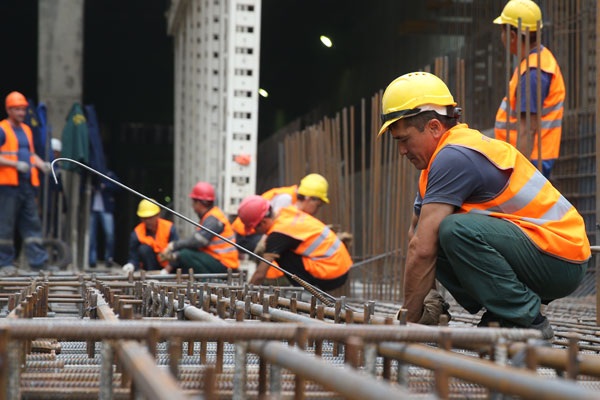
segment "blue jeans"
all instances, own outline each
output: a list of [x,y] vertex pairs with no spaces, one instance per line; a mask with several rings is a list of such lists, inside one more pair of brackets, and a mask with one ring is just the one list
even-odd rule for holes
[[97,211],[92,211],[90,219],[90,235],[89,239],[90,243],[89,256],[89,264],[94,266],[97,262],[97,236],[98,224],[102,227],[105,245],[104,252],[104,261],[112,261],[114,253],[114,218],[112,213]]
[[29,183],[20,183],[19,187],[0,186],[0,267],[14,264],[15,254],[14,241],[15,227],[23,239],[25,254],[30,267],[36,269],[42,268],[48,259],[47,253],[42,244],[42,240],[41,223],[36,202],[36,189]]

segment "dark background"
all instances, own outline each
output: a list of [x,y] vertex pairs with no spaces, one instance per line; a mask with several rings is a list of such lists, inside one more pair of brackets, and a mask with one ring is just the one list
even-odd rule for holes
[[[269,92],[269,98],[259,97],[259,141],[263,140],[290,122],[304,116],[303,121],[309,124],[310,115],[320,118],[371,95],[382,88],[399,74],[423,67],[431,52],[422,49],[416,39],[425,28],[431,29],[431,24],[419,23],[419,15],[434,16],[437,9],[431,5],[443,2],[429,0],[424,4],[393,0],[364,1],[316,0],[262,0],[260,86]],[[166,16],[169,0],[86,0],[85,5],[83,88],[83,104],[93,104],[96,108],[108,165],[123,183],[162,202],[172,194],[173,158],[173,38],[167,35]],[[0,25],[0,34],[3,39],[4,62],[0,64],[0,96],[5,97],[12,89],[20,91],[37,102],[38,36],[38,0],[0,0],[3,21]],[[119,206],[116,213],[117,262],[125,262],[127,236],[136,222],[135,207],[139,199],[128,193],[121,193],[117,198]],[[332,48],[323,47],[318,37],[323,34],[329,36],[334,44]],[[53,137],[60,137],[60,132],[54,132]]]

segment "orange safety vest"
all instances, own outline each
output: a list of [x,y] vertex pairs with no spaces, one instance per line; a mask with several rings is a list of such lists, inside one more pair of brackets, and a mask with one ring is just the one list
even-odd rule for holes
[[527,159],[513,147],[503,142],[492,139],[475,130],[469,129],[466,124],[460,124],[447,131],[442,137],[426,169],[421,172],[419,186],[420,194],[424,198],[426,190],[429,170],[438,152],[447,145],[459,145],[476,151],[483,155],[499,169],[512,171],[507,184],[503,191],[493,199],[482,203],[464,203],[458,212],[482,214],[507,220],[518,226],[540,250],[558,258],[574,263],[582,263],[588,260],[591,254],[590,246],[586,233],[583,218],[577,211]]
[[[7,159],[14,161],[18,161],[18,154],[19,145],[17,137],[10,123],[7,119],[0,121],[0,127],[5,133],[6,141],[0,148],[0,155]],[[37,187],[40,185],[39,175],[36,167],[34,167],[34,156],[33,137],[30,127],[21,122],[21,127],[25,133],[29,142],[30,158],[30,163],[31,167],[30,172],[32,186]],[[5,166],[0,166],[0,185],[18,186],[18,172],[15,167]]]
[[[289,194],[292,198],[292,204],[295,204],[297,200],[297,185],[293,185],[293,186],[273,188],[261,194],[261,197],[269,201],[275,197],[281,194]],[[242,236],[247,236],[256,233],[254,229],[248,232],[246,230],[244,224],[237,216],[231,225],[235,233]]]
[[[541,70],[552,75],[549,92],[542,104],[541,124],[542,140],[542,160],[555,159],[559,157],[565,94],[565,84],[558,64],[552,53],[544,46],[540,52]],[[517,84],[521,76],[526,72],[528,59],[524,58],[514,72],[509,84],[510,99],[504,98],[497,112],[495,124],[495,139],[506,141],[508,131],[510,135],[510,143],[516,147],[517,139],[517,118],[521,111],[517,112]],[[530,160],[538,160],[538,134],[535,134],[533,149]],[[534,69],[537,65],[538,53],[531,53],[529,57],[529,67]],[[507,125],[507,111],[509,119]]]
[[346,248],[331,229],[316,218],[299,210],[294,206],[289,206],[281,209],[267,234],[278,232],[301,241],[300,245],[292,251],[296,254],[301,256],[306,271],[316,278],[321,279],[335,279],[347,273],[353,263]]
[[[214,235],[208,245],[199,249],[199,250],[208,254],[219,261],[227,268],[236,269],[239,267],[238,251],[235,246]],[[203,216],[200,222],[201,225],[210,215],[216,218],[223,224],[224,228],[220,235],[229,240],[235,243],[235,236],[231,225],[225,215],[218,207],[214,206],[205,214]],[[197,228],[197,230],[201,230],[201,228]]]
[[158,256],[159,253],[165,250],[169,242],[171,228],[173,224],[172,222],[159,217],[155,236],[153,237],[147,234],[146,228],[146,224],[142,222],[136,226],[134,230],[140,243],[150,246],[157,255],[157,260],[162,267],[164,267],[168,264],[168,260],[161,260]]

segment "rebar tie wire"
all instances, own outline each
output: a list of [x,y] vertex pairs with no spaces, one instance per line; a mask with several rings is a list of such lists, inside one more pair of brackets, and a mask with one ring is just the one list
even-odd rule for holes
[[[54,168],[56,162],[68,162],[73,163],[111,182],[132,193],[173,214],[187,222],[205,231],[234,246],[238,249],[250,255],[285,274],[304,288],[327,306],[332,306],[339,300],[328,293],[309,283],[295,275],[249,250],[244,248],[236,243],[204,226],[177,212],[161,204],[139,192],[104,174],[87,165],[72,159],[64,157],[54,159],[51,163],[51,168],[53,177],[56,184],[58,184],[58,180]],[[349,308],[346,304],[344,307]]]

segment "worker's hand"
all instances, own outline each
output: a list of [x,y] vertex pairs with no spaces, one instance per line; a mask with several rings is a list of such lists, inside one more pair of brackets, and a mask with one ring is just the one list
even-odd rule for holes
[[168,275],[170,272],[165,268],[164,268],[160,270],[159,274],[162,275]]
[[50,172],[51,168],[51,164],[48,162],[43,162],[39,164],[38,168],[45,174],[49,172]]
[[353,242],[353,237],[352,233],[348,232],[340,232],[336,234],[338,238],[346,247],[346,248],[350,248]]
[[254,253],[262,257],[266,250],[266,243],[267,235],[263,235],[257,244],[256,248],[254,249]]
[[15,168],[20,172],[23,173],[28,173],[30,169],[30,165],[27,162],[23,161],[17,161]]
[[128,262],[127,264],[123,265],[122,269],[124,273],[128,274],[131,272],[135,271],[135,267],[132,263]]
[[430,325],[438,325],[441,314],[446,314],[450,321],[451,317],[448,311],[449,305],[439,293],[436,289],[431,289],[425,298],[423,304],[423,313],[420,320],[418,322],[419,324]]

